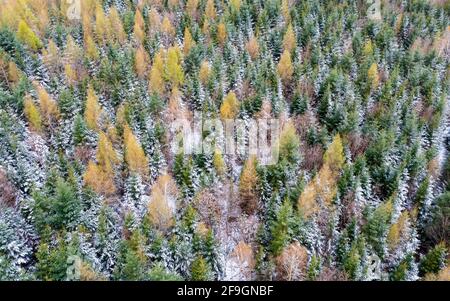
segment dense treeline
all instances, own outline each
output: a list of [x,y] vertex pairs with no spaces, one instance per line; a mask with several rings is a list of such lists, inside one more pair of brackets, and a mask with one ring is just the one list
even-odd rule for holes
[[[450,181],[449,82],[450,1],[381,1],[381,20],[370,19],[365,1],[349,0],[88,0],[76,1],[40,0],[7,0],[0,2],[0,280],[338,280],[449,280]],[[193,111],[202,111],[202,118],[243,119],[274,117],[281,121],[278,162],[272,165],[261,164],[257,157],[245,154],[229,155],[217,149],[211,154],[171,153],[171,144],[177,137],[169,125],[178,118],[194,119]]]

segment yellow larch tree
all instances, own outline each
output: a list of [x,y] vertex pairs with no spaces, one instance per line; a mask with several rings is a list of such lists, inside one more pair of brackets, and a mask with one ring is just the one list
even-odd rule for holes
[[152,8],[149,13],[149,30],[151,34],[154,34],[160,31],[161,25],[161,17],[157,10],[154,8]]
[[58,120],[59,116],[59,110],[56,101],[50,97],[50,96],[47,92],[41,85],[37,85],[37,89],[41,113],[46,125],[48,125],[57,120]]
[[221,149],[215,149],[213,156],[213,164],[218,175],[220,176],[224,174],[226,169],[225,161],[224,161],[222,153],[220,150]]
[[239,186],[240,205],[243,210],[248,214],[252,214],[257,208],[258,203],[257,200],[257,187],[258,177],[256,169],[257,161],[256,163],[256,158],[254,155],[250,155],[244,166],[240,177]]
[[211,67],[209,62],[205,60],[201,62],[199,73],[199,80],[204,84],[206,84],[208,82],[211,72]]
[[95,12],[95,31],[98,42],[104,44],[108,41],[109,37],[109,33],[110,27],[109,20],[106,16],[103,10],[102,5],[98,4],[96,7]]
[[11,83],[16,83],[19,81],[20,75],[21,72],[17,66],[14,62],[10,61],[8,64],[8,75],[9,81],[13,82]]
[[257,58],[259,54],[259,46],[257,38],[254,36],[252,36],[246,44],[246,49],[253,60]]
[[42,124],[41,115],[37,107],[34,103],[31,97],[32,96],[27,95],[24,99],[24,112],[30,125],[31,129],[39,133],[42,131]]
[[220,108],[220,114],[222,119],[234,119],[238,113],[240,104],[238,100],[237,99],[236,94],[232,91],[230,91],[224,99]]
[[216,16],[216,10],[214,4],[214,0],[207,0],[206,6],[205,9],[205,13],[207,17],[208,18],[214,20]]
[[163,78],[164,72],[164,64],[163,53],[161,49],[160,51],[158,51],[153,59],[153,63],[150,70],[149,77],[149,91],[153,93],[155,93],[161,96],[165,91],[164,76]]
[[176,31],[169,18],[168,15],[165,15],[163,18],[162,24],[161,27],[162,32],[165,34],[169,37],[173,37],[174,36]]
[[124,155],[125,161],[130,172],[139,174],[143,177],[148,176],[148,160],[137,138],[133,133],[127,124],[125,124],[124,129]]
[[227,32],[225,24],[222,21],[217,27],[217,39],[220,45],[224,45],[225,42],[227,37]]
[[190,17],[196,17],[197,10],[198,6],[199,0],[188,0],[185,8]]
[[177,86],[183,83],[184,79],[184,75],[183,70],[181,64],[181,53],[179,48],[175,46],[176,47],[170,47],[167,51],[167,56],[165,68],[165,74],[167,79],[173,86]]
[[285,50],[282,55],[278,64],[277,69],[278,73],[282,80],[286,81],[290,80],[293,74],[293,69],[290,52],[286,50]]
[[99,119],[101,114],[101,108],[96,94],[92,87],[89,87],[87,91],[87,97],[85,110],[84,115],[86,123],[88,127],[89,128],[93,130],[97,130],[98,128]]
[[175,182],[170,175],[166,174],[160,176],[155,183],[152,188],[151,196],[151,200],[148,206],[148,210],[149,218],[151,222],[157,229],[161,231],[165,231],[174,225],[174,213],[176,206],[176,201],[178,197],[178,192],[177,187]]
[[241,0],[230,0],[230,5],[231,9],[237,12],[240,10],[241,4]]
[[84,174],[83,179],[85,184],[96,192],[105,196],[109,196],[115,193],[116,189],[113,178],[110,174],[104,172],[99,165],[92,161],[90,161]]
[[97,60],[99,57],[99,52],[97,48],[97,46],[94,40],[91,35],[87,35],[86,37],[85,48],[86,57],[91,60]]
[[341,137],[338,133],[333,139],[332,143],[328,147],[323,159],[323,165],[314,178],[309,182],[300,196],[298,202],[298,206],[299,210],[304,217],[308,217],[317,212],[321,208],[321,204],[327,207],[331,206],[332,202],[335,197],[337,192],[337,188],[336,184],[338,179],[339,173],[342,168],[345,161]]
[[141,79],[145,77],[146,69],[147,71],[148,61],[148,55],[143,46],[141,44],[137,50],[136,49],[135,56],[135,67],[136,73]]
[[291,19],[290,17],[289,6],[289,0],[282,0],[281,6],[281,10],[285,21],[287,23],[289,23]]
[[186,27],[184,32],[183,51],[184,55],[188,55],[190,51],[191,48],[195,46],[195,42],[192,37],[192,36],[188,27]]
[[370,85],[370,86],[372,89],[376,89],[377,88],[379,83],[379,79],[378,68],[376,63],[372,63],[369,69],[368,70],[368,78]]
[[138,43],[142,44],[145,38],[145,23],[142,15],[139,9],[137,9],[135,15],[134,31],[134,35]]
[[50,70],[57,70],[58,66],[60,66],[60,57],[59,50],[57,46],[51,38],[48,42],[47,48],[46,49],[42,51],[43,55],[43,60],[44,62]]
[[125,42],[127,38],[124,28],[117,9],[114,5],[110,10],[109,15],[109,23],[111,27],[111,31],[114,35],[117,41],[117,42],[121,44]]
[[296,45],[296,37],[293,28],[292,24],[289,24],[286,32],[283,39],[283,49],[284,51],[288,51],[290,54],[295,49]]
[[97,162],[102,171],[109,175],[113,175],[114,166],[119,162],[118,157],[113,147],[111,142],[106,134],[102,130],[99,133],[99,138],[97,150],[96,157]]
[[37,50],[38,50],[43,46],[41,41],[38,37],[23,19],[19,22],[17,34],[18,39],[27,45],[32,49],[36,51]]
[[339,172],[343,165],[345,161],[343,148],[342,141],[340,134],[336,134],[338,135],[335,135],[332,142],[328,147],[324,155],[323,161],[324,165],[328,165],[330,167],[331,171],[335,173]]

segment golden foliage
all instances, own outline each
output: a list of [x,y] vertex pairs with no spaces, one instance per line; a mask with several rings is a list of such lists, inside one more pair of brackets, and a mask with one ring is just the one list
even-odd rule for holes
[[379,77],[377,65],[376,63],[373,63],[368,70],[368,78],[370,85],[372,89],[376,89],[378,87],[379,81]]
[[373,55],[373,45],[371,40],[368,40],[364,46],[363,50],[363,54],[366,56],[367,56]]
[[100,168],[107,174],[112,175],[114,169],[114,165],[119,162],[116,152],[113,148],[112,144],[106,135],[100,130],[99,136],[98,149],[97,147],[96,159]]
[[225,172],[225,164],[222,153],[221,152],[218,148],[214,151],[213,160],[213,164],[217,173],[219,176],[224,174]]
[[126,41],[127,37],[123,27],[123,25],[116,7],[114,6],[110,9],[109,16],[109,23],[111,27],[112,35],[113,33],[116,39],[119,43],[123,43]]
[[195,47],[195,42],[192,37],[192,36],[188,27],[186,27],[184,33],[184,38],[183,51],[184,55],[188,55],[190,50],[194,45]]
[[398,220],[396,223],[392,224],[390,228],[388,233],[387,240],[388,246],[390,250],[394,250],[398,246],[401,241],[402,236],[408,225],[409,217],[408,211],[404,210],[406,211],[403,211]]
[[181,64],[181,55],[180,51],[178,47],[170,47],[167,52],[167,57],[166,61],[165,72],[167,80],[171,82],[173,86],[177,86],[183,83],[184,79],[184,75],[183,70]]
[[124,130],[124,153],[125,161],[127,165],[129,171],[133,173],[137,173],[144,177],[148,174],[148,160],[136,136],[132,132],[128,125],[125,123]]
[[237,99],[236,94],[232,91],[230,91],[224,99],[220,108],[220,114],[222,119],[234,119],[238,113],[240,104],[238,100]]
[[74,69],[71,64],[66,64],[64,67],[65,76],[67,81],[69,85],[72,85],[76,83],[78,78],[76,71]]
[[103,195],[108,196],[114,194],[116,190],[113,179],[112,175],[103,171],[101,167],[92,161],[91,160],[88,164],[87,168],[83,177],[83,180],[85,184],[96,192]]
[[341,169],[343,165],[345,160],[344,157],[343,149],[342,140],[339,134],[335,135],[332,142],[328,147],[324,155],[324,165],[328,165],[332,172],[337,172]]
[[43,46],[41,41],[40,40],[23,19],[19,22],[17,34],[18,39],[27,44],[30,48],[34,50],[38,50]]
[[293,74],[293,69],[290,52],[286,50],[285,50],[282,55],[278,64],[277,69],[278,73],[282,80],[286,81],[290,80]]
[[156,93],[159,95],[161,95],[165,92],[165,88],[163,76],[164,72],[164,67],[163,56],[161,51],[159,51],[155,56],[153,60],[153,63],[150,71],[149,78],[149,91]]
[[199,72],[199,77],[200,81],[204,84],[208,82],[211,72],[211,67],[208,61],[204,60],[201,64]]
[[139,44],[142,44],[145,38],[145,25],[143,17],[139,9],[137,9],[135,15],[134,34],[136,39]]
[[290,54],[295,49],[296,45],[296,39],[292,24],[289,24],[286,32],[283,39],[283,49],[284,51],[288,51]]
[[290,19],[289,5],[289,1],[287,0],[282,0],[281,6],[281,10],[285,21],[287,23],[289,23],[291,18]]
[[48,46],[47,47],[43,52],[43,59],[44,63],[50,66],[51,68],[56,69],[59,64],[60,60],[59,50],[57,46],[51,38],[48,42]]
[[257,58],[259,54],[259,46],[257,38],[254,36],[252,36],[246,44],[246,49],[253,60]]
[[254,253],[251,246],[243,241],[240,241],[233,250],[232,255],[233,258],[236,258],[237,263],[240,270],[239,272],[247,278],[250,278],[255,266],[256,262],[255,258]]
[[57,120],[59,117],[59,109],[58,109],[56,101],[51,98],[50,96],[42,86],[38,85],[37,88],[38,96],[40,105],[40,109],[42,116],[45,121],[47,125],[52,123],[52,122]]
[[220,45],[224,45],[225,42],[227,37],[227,32],[225,24],[222,21],[217,27],[217,38]]
[[137,74],[139,78],[144,78],[147,69],[148,61],[148,55],[142,45],[141,44],[137,50],[136,49],[135,56],[135,66],[136,74]]
[[246,213],[250,214],[254,212],[257,208],[257,187],[258,177],[256,169],[256,158],[254,155],[250,155],[243,168],[240,178],[239,187],[240,203],[241,207]]
[[42,122],[40,113],[37,107],[29,95],[27,95],[24,100],[24,112],[30,125],[31,129],[37,132],[41,132],[42,130]]
[[216,10],[214,5],[214,1],[212,0],[207,0],[205,11],[206,16],[210,19],[214,19],[216,16]]
[[241,1],[239,0],[230,0],[230,5],[233,10],[238,11],[240,10],[241,5]]
[[19,81],[20,73],[21,73],[17,66],[14,62],[10,61],[8,64],[8,77],[9,81],[14,82],[12,83],[16,83]]
[[96,7],[95,12],[95,31],[98,42],[105,43],[108,41],[109,35],[110,24],[109,23],[109,19],[107,19],[103,10],[102,5],[98,4]]
[[158,12],[155,8],[152,8],[149,13],[149,31],[152,33],[156,33],[160,30],[161,26],[161,17]]
[[174,27],[169,19],[167,15],[163,17],[163,19],[161,28],[163,33],[164,33],[170,37],[172,37],[175,35],[175,31],[176,32]]
[[327,208],[331,206],[337,192],[337,188],[336,184],[338,179],[339,173],[344,163],[344,159],[342,141],[339,134],[337,134],[328,148],[324,155],[324,163],[322,167],[313,179],[309,182],[300,196],[298,202],[298,207],[302,215],[307,218],[315,213],[320,209],[322,204]]
[[91,86],[90,88],[89,86],[87,93],[87,97],[85,110],[84,115],[86,123],[89,129],[96,130],[98,129],[98,124],[101,113],[101,108],[98,101],[98,98],[95,93]]
[[87,35],[85,45],[86,57],[91,60],[97,60],[99,57],[99,52],[97,48],[97,46],[94,40],[91,35]]
[[174,225],[174,217],[175,203],[178,196],[178,191],[175,183],[171,176],[166,174],[159,177],[156,182],[152,188],[151,196],[151,200],[148,206],[148,210],[149,218],[151,222],[155,227],[161,231],[165,231]]
[[198,4],[199,0],[188,0],[186,4],[185,10],[186,10],[189,15],[189,16],[194,17],[196,16]]

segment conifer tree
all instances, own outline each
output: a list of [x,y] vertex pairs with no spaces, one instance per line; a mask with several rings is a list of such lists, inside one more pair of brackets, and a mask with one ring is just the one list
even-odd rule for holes
[[291,78],[293,74],[293,68],[291,58],[289,51],[285,50],[281,56],[280,60],[277,67],[278,73],[281,78],[285,81],[289,81]]
[[220,112],[222,119],[234,119],[237,115],[239,111],[239,102],[237,99],[236,94],[232,91],[227,94],[227,95],[224,99],[220,108]]
[[32,49],[36,51],[39,50],[43,46],[41,41],[31,29],[27,23],[23,20],[19,22],[17,34],[18,39],[22,41],[26,44]]
[[283,39],[283,50],[288,52],[291,53],[295,49],[296,45],[296,38],[293,29],[292,24],[289,24],[286,32]]
[[140,174],[142,177],[146,177],[148,174],[148,160],[137,138],[130,129],[128,125],[125,125],[124,130],[124,157],[129,171]]
[[42,122],[41,115],[37,107],[34,103],[30,96],[29,95],[25,97],[24,102],[24,112],[33,130],[37,132],[41,132],[42,130]]
[[245,164],[240,177],[239,188],[239,192],[241,200],[240,207],[248,214],[254,213],[257,208],[258,204],[257,199],[257,187],[258,177],[256,169],[256,158],[251,155]]
[[84,115],[86,123],[89,129],[93,130],[97,130],[99,126],[100,116],[101,112],[101,108],[98,101],[98,98],[91,86],[87,91],[87,95],[86,104]]

